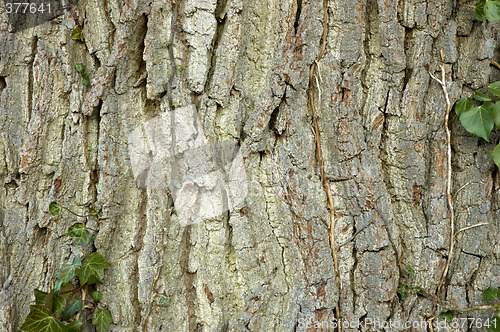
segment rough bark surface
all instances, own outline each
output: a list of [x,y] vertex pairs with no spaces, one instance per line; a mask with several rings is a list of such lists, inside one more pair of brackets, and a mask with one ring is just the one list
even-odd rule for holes
[[[33,288],[47,290],[53,286],[55,271],[78,254],[99,250],[112,264],[99,288],[104,294],[101,303],[112,312],[114,331],[302,331],[299,320],[311,317],[318,322],[333,320],[337,303],[343,320],[428,320],[441,311],[428,298],[416,294],[401,302],[396,293],[399,283],[418,287],[434,295],[447,260],[450,237],[449,213],[446,198],[446,136],[444,126],[445,99],[440,86],[427,73],[437,73],[444,50],[451,102],[485,87],[500,77],[488,60],[497,58],[498,32],[496,24],[474,21],[471,10],[452,0],[328,0],[327,51],[318,65],[320,89],[315,89],[321,144],[336,209],[336,246],[343,244],[338,251],[340,290],[336,287],[332,254],[325,220],[329,220],[328,204],[315,157],[312,116],[307,93],[309,68],[320,51],[323,28],[323,2],[307,0],[217,0],[136,1],[81,0],[75,14],[26,30],[11,34],[3,5],[0,16],[0,331],[17,331],[34,300]],[[172,202],[165,190],[139,189],[132,174],[127,142],[129,131],[164,112],[169,112],[173,105],[195,104],[205,133],[214,139],[230,141],[244,147],[249,192],[244,207],[198,224],[182,227],[171,212]],[[482,305],[481,291],[489,286],[500,286],[499,174],[491,158],[485,154],[498,140],[498,131],[492,134],[491,144],[467,133],[452,113],[452,170],[456,230],[481,222],[489,224],[459,233],[442,297],[457,308]],[[52,200],[84,214],[92,203],[103,207],[105,219],[92,248],[77,249],[64,234],[79,219],[66,212],[57,222],[47,212]],[[83,62],[91,76],[90,87],[85,87],[74,66]],[[85,43],[69,39],[75,25],[81,24]],[[168,306],[158,306],[158,293],[168,299]],[[487,318],[491,313],[482,311],[467,316]],[[406,271],[407,265],[413,267],[414,279]],[[89,219],[88,226],[99,227]]]

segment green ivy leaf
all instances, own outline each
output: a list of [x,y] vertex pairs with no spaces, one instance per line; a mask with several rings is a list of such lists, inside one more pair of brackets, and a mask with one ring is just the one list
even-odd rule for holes
[[165,48],[169,46],[169,42],[167,41],[165,41],[162,45],[163,48]]
[[52,312],[63,312],[66,305],[66,301],[64,297],[60,296],[59,294],[55,294],[54,297],[52,307]]
[[26,318],[24,324],[19,328],[25,331],[32,332],[65,332],[66,330],[65,326],[58,320],[49,313],[48,309],[43,306],[37,305],[30,305],[30,312]]
[[416,294],[422,289],[418,286],[417,286],[413,288],[411,292],[412,294]]
[[76,64],[75,66],[78,73],[83,74],[85,70],[85,68],[84,64],[79,63],[81,64]]
[[496,125],[500,128],[500,101],[499,101],[495,103],[492,112],[493,118]]
[[63,322],[63,326],[64,325],[67,332],[77,332],[81,331],[83,327],[83,323],[80,321],[76,320],[70,323]]
[[89,74],[87,73],[82,73],[83,83],[85,86],[89,86],[90,82]]
[[98,218],[102,217],[102,208],[94,208],[90,209],[90,214],[94,216],[97,216]]
[[489,91],[496,96],[500,96],[500,81],[498,81],[493,83],[488,86]]
[[91,292],[91,295],[95,302],[99,302],[102,298],[103,297],[102,292],[95,290]]
[[170,304],[169,303],[166,297],[161,297],[159,301],[159,305],[165,307],[166,307]]
[[444,318],[450,324],[454,317],[454,312],[450,310],[444,310],[439,313],[439,318]]
[[78,223],[71,226],[68,231],[68,236],[70,236],[73,240],[75,245],[81,246],[84,245],[88,244],[91,238],[91,235],[89,231],[88,231],[83,223]]
[[414,278],[415,278],[415,274],[411,266],[407,266],[406,270],[407,270],[410,275]]
[[54,289],[55,293],[59,293],[61,285],[64,284],[69,283],[75,276],[75,271],[82,265],[80,257],[80,255],[77,255],[74,259],[72,264],[65,264],[62,268],[57,271],[56,272],[56,277],[59,282],[56,282]]
[[486,331],[491,332],[500,332],[500,321],[498,316],[494,316],[489,323],[489,327],[488,325],[484,325],[486,326]]
[[97,309],[94,314],[94,316],[92,320],[92,324],[96,327],[97,332],[106,332],[113,321],[110,313],[109,310],[105,310]]
[[63,281],[61,280],[56,280],[54,287],[54,292],[59,293],[61,289],[61,287],[63,283]]
[[486,0],[480,0],[474,7],[474,14],[475,18],[479,21],[483,21],[486,20],[485,10],[484,6],[485,7]]
[[475,97],[473,98],[479,101],[493,101],[491,100],[493,99],[488,96],[482,93],[478,92],[476,92],[473,97]]
[[181,65],[177,65],[176,68],[179,72],[182,72],[184,70],[182,66]]
[[473,107],[473,102],[471,98],[461,98],[456,102],[455,109],[457,115],[460,116],[462,113],[467,111]]
[[488,21],[492,22],[500,20],[500,0],[487,0],[484,6],[484,9],[485,15],[488,20]]
[[34,289],[35,300],[35,304],[38,305],[44,305],[45,303],[45,299],[49,293],[41,291],[42,290]]
[[402,301],[406,300],[406,299],[408,296],[408,290],[407,285],[401,285],[396,292],[400,294],[401,298]]
[[89,256],[87,260],[77,271],[80,281],[80,285],[89,284],[89,285],[101,282],[104,277],[104,269],[110,266],[110,264],[104,260],[103,256],[98,252],[94,252]]
[[83,41],[82,33],[80,28],[79,27],[75,27],[72,32],[71,37],[72,41],[73,40]]
[[463,112],[460,116],[460,120],[464,128],[469,132],[475,135],[483,138],[489,142],[489,137],[490,133],[493,128],[494,124],[493,116],[492,116],[494,104],[490,102],[487,102],[482,105],[478,107],[474,107],[468,110]]
[[66,305],[63,312],[62,320],[68,320],[72,316],[78,312],[82,310],[83,306],[83,302],[82,301],[77,299],[78,300],[73,300],[73,302],[69,304]]
[[47,295],[44,299],[43,307],[44,306],[52,315],[53,311],[53,302],[55,293],[56,292],[52,291],[51,292],[47,294]]
[[72,282],[68,282],[60,288],[60,290],[59,295],[63,296],[66,300],[70,295],[70,291],[71,291],[73,287]]
[[500,290],[496,288],[492,287],[488,287],[487,289],[482,292],[483,296],[483,299],[488,302],[494,301],[498,299],[500,296]]
[[487,154],[493,156],[493,159],[496,165],[500,168],[500,144],[498,144],[494,149],[493,151],[489,152],[487,152]]
[[51,202],[49,206],[49,213],[56,217],[60,215],[61,211],[61,207],[55,202]]

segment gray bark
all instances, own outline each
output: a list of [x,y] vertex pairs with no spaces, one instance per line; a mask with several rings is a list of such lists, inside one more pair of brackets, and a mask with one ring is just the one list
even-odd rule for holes
[[[402,302],[395,293],[400,283],[435,294],[445,265],[450,241],[449,212],[446,197],[446,138],[444,125],[445,99],[440,86],[430,78],[427,68],[437,75],[444,50],[451,102],[484,88],[500,77],[489,61],[497,56],[498,25],[473,20],[472,11],[453,0],[359,0],[328,0],[327,51],[319,63],[321,94],[315,89],[321,144],[336,211],[336,246],[344,243],[363,227],[369,225],[338,251],[340,290],[336,287],[332,253],[324,220],[329,220],[328,202],[319,173],[309,99],[309,69],[321,48],[323,1],[297,0],[225,0],[135,1],[80,0],[75,17],[70,16],[12,34],[5,11],[0,8],[0,331],[17,331],[34,301],[33,288],[47,290],[53,286],[55,272],[77,254],[99,250],[111,264],[99,289],[105,294],[100,304],[112,311],[114,331],[300,331],[299,318],[331,322],[338,302],[342,320],[428,320],[441,311],[426,296],[412,295]],[[174,106],[195,104],[204,132],[213,140],[229,141],[244,148],[249,191],[243,207],[184,228],[171,212],[172,200],[165,190],[139,188],[132,172],[128,146],[128,133]],[[482,305],[481,291],[489,286],[500,286],[499,247],[499,174],[489,155],[499,137],[494,131],[490,144],[466,132],[452,111],[452,172],[456,230],[481,222],[489,223],[458,234],[442,299],[459,308]],[[106,219],[100,228],[93,248],[76,249],[65,234],[70,226],[81,219],[65,212],[57,222],[48,213],[48,205],[55,200],[81,214],[92,204],[102,206]],[[90,88],[85,87],[74,66],[83,62],[91,76]],[[84,44],[69,38],[77,19],[83,26]],[[461,317],[490,317],[491,311],[464,313]],[[160,296],[168,298],[169,306],[158,305]],[[408,265],[415,271],[415,279],[405,271]],[[88,226],[100,227],[89,219]]]

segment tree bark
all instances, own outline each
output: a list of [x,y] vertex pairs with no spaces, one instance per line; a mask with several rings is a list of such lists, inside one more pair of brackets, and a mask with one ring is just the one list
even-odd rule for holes
[[[472,10],[453,0],[328,0],[325,23],[323,1],[299,0],[218,0],[134,1],[82,0],[72,14],[13,34],[5,12],[0,5],[0,331],[18,331],[34,300],[33,288],[47,290],[54,286],[54,273],[77,254],[98,250],[112,264],[98,288],[104,295],[100,305],[111,310],[114,331],[304,331],[304,322],[330,322],[339,318],[346,321],[436,321],[441,309],[428,294],[436,294],[439,301],[457,309],[483,305],[481,291],[490,286],[500,287],[499,241],[499,175],[492,159],[487,155],[499,138],[496,130],[489,143],[466,132],[452,110],[450,117],[452,189],[456,231],[478,223],[488,224],[461,231],[455,238],[455,248],[441,292],[437,290],[450,250],[450,213],[447,201],[447,144],[444,120],[447,105],[441,87],[429,74],[439,75],[443,52],[450,102],[484,89],[500,75],[489,61],[497,60],[498,24],[474,21]],[[139,187],[132,171],[128,145],[129,132],[178,106],[195,105],[203,131],[211,140],[227,141],[242,147],[248,189],[243,207],[186,227],[180,224],[169,191]],[[84,215],[92,205],[101,206],[106,220],[99,226],[89,218],[87,226],[98,229],[94,247],[76,248],[66,235],[69,226],[82,219],[65,212],[57,221],[47,211],[52,200]],[[335,212],[334,244],[329,237],[330,207],[318,164],[315,129],[308,91],[313,88],[325,176],[332,193]],[[326,22],[326,50],[316,65],[313,87],[309,86],[309,71],[322,47],[323,26]],[[398,285],[419,286],[422,291],[403,300],[397,294]],[[74,65],[83,63],[91,78],[89,87],[84,86]],[[84,43],[70,39],[73,27],[81,25]],[[491,317],[492,311],[472,311],[459,317]],[[338,288],[332,250],[338,255]],[[169,305],[158,304],[163,296]]]

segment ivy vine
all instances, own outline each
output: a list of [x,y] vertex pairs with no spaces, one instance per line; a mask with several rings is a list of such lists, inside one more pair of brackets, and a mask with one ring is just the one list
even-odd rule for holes
[[488,20],[488,21],[492,22],[500,20],[500,0],[482,0],[478,2],[473,6],[474,10],[474,15],[477,20],[482,21]]
[[[489,142],[489,137],[491,132],[495,125],[500,128],[500,101],[495,101],[500,99],[500,81],[498,81],[488,86],[488,88],[493,97],[487,95],[479,92],[476,92],[472,98],[462,98],[457,101],[455,107],[456,114],[458,115],[463,126],[467,131],[475,135],[484,139]],[[492,156],[495,163],[500,168],[500,144],[498,144],[493,151],[487,153]]]
[[[455,110],[463,126],[468,132],[484,139],[488,142],[490,134],[495,125],[500,128],[500,98],[500,80],[488,86],[488,90],[494,96],[489,96],[480,92],[476,92],[472,98],[462,98],[457,101],[455,106]],[[491,22],[500,20],[500,0],[481,0],[473,6],[458,2],[463,6],[474,8],[474,16],[479,21],[483,21],[487,20]],[[492,155],[496,165],[500,168],[500,144],[487,154]]]
[[[465,311],[488,310],[492,310],[494,314],[493,314],[492,318],[485,321],[482,324],[486,329],[487,332],[500,332],[500,290],[494,287],[489,287],[482,292],[484,302],[497,302],[492,305],[488,305],[456,311]],[[445,319],[448,323],[452,322],[455,316],[455,311],[451,307],[440,312],[439,317]],[[467,323],[474,325],[473,324],[473,321]],[[474,327],[473,325],[468,327]]]
[[[82,260],[80,255],[75,256],[72,263],[63,265],[55,274],[56,279],[53,287],[48,293],[38,289],[34,289],[35,303],[30,306],[30,311],[20,329],[29,332],[77,332],[82,330],[83,322],[93,314],[91,323],[96,327],[97,332],[106,332],[113,321],[109,310],[100,307],[99,303],[103,296],[101,292],[96,289],[96,285],[102,282],[105,271],[111,264],[105,260],[102,254],[98,252],[94,252]],[[92,242],[95,238],[90,231],[94,231],[82,223],[76,223],[69,228],[67,234],[76,246],[85,246]],[[59,217],[63,209],[79,217],[92,217],[99,223],[102,219],[102,209],[91,209],[88,215],[82,216],[75,213],[69,209],[53,201],[49,206],[49,213],[55,217]],[[87,310],[86,316],[81,320],[81,315]],[[90,293],[90,300],[86,297]]]
[[85,65],[83,64],[76,64],[76,66],[75,66],[77,71],[80,75],[82,77],[82,81],[85,86],[89,86],[90,82],[90,79],[89,75],[85,70]]
[[[489,136],[495,125],[500,129],[500,81],[496,81],[488,86],[488,90],[491,96],[480,92],[475,92],[472,98],[468,97],[459,99],[455,105],[455,111],[460,120],[462,125],[468,132],[484,139],[489,143]],[[445,309],[440,312],[439,317],[451,322],[455,316],[456,312],[464,312],[482,310],[493,310],[492,318],[483,324],[488,332],[500,332],[500,290],[494,287],[489,287],[482,292],[484,302],[496,302],[495,304],[458,310],[441,305],[439,305]],[[474,5],[467,5],[459,1],[460,5],[470,7],[474,9],[474,16],[479,21],[488,21],[492,22],[500,20],[500,0],[480,0]],[[500,143],[490,152],[486,153],[492,156],[495,163],[500,168]],[[398,289],[398,293],[402,294]],[[408,290],[403,289],[403,292]]]
[[[82,330],[84,322],[92,315],[91,322],[98,332],[105,332],[113,322],[110,311],[101,307],[100,302],[104,295],[95,287],[105,278],[105,270],[112,264],[108,263],[100,252],[94,252],[87,257],[75,256],[72,263],[64,264],[55,274],[54,286],[48,293],[34,288],[35,303],[30,306],[30,311],[20,329],[24,331],[65,332],[77,332]],[[492,96],[477,92],[471,97],[461,98],[456,102],[455,111],[463,126],[468,132],[484,139],[489,142],[489,136],[495,125],[500,128],[500,80],[488,86],[489,91]],[[500,20],[500,0],[480,0],[474,5],[467,5],[460,2],[461,5],[473,8],[474,16],[478,21],[488,21],[492,22]],[[490,287],[482,292],[484,301],[497,303],[471,310],[493,310],[495,315],[487,328],[487,332],[500,332],[500,289]],[[95,237],[90,231],[95,231],[89,228],[83,223],[75,223],[68,230],[67,234],[76,246],[85,246],[94,241]],[[53,201],[49,206],[49,213],[58,218],[64,209],[79,217],[93,217],[98,223],[102,218],[102,211],[97,209],[91,209],[89,215],[81,216]],[[404,302],[408,295],[421,292],[419,285],[412,288],[403,283],[397,290]],[[90,85],[90,79],[83,64],[76,64],[76,70],[81,76],[85,86]],[[493,156],[494,163],[500,168],[500,143],[488,154]],[[70,38],[83,43],[83,36],[80,28],[74,27]],[[450,308],[442,311],[439,316],[449,321],[453,319],[455,311]],[[412,268],[408,266],[407,271],[414,279],[415,275]],[[168,302],[166,298],[161,298],[160,305],[167,306]],[[185,69],[179,65],[175,67],[180,73]],[[169,47],[170,43],[166,40],[161,47]],[[85,311],[87,316],[81,317]],[[178,107],[177,102],[173,107]]]

